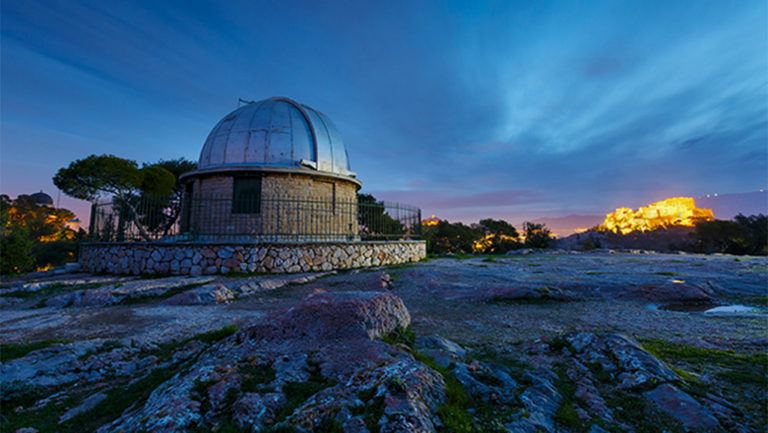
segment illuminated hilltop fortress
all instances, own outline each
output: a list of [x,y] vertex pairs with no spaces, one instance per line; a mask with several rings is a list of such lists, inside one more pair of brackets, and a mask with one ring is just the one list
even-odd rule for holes
[[713,210],[696,208],[694,199],[686,197],[677,197],[663,200],[635,210],[623,207],[617,208],[615,212],[607,214],[601,229],[617,233],[626,234],[636,231],[648,231],[673,226],[694,226],[697,222],[714,220]]

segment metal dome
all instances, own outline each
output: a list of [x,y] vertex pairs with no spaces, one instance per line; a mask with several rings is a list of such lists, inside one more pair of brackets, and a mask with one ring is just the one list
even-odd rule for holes
[[51,196],[47,194],[40,190],[40,192],[30,194],[30,197],[34,200],[36,204],[41,205],[48,205],[53,206],[54,202]]
[[198,170],[213,171],[217,168],[244,167],[250,166],[307,167],[320,171],[355,177],[351,171],[347,153],[340,134],[331,120],[320,112],[287,98],[275,97],[247,104],[226,115],[211,131],[202,149],[198,166]]

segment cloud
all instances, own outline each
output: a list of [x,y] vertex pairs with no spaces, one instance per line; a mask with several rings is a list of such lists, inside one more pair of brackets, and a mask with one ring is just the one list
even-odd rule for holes
[[[765,1],[748,1],[731,4],[677,1],[628,5],[617,3],[552,2],[543,4],[401,4],[396,2],[308,5],[297,7],[291,4],[134,2],[114,5],[93,1],[64,6],[53,1],[7,3],[3,5],[2,101],[4,118],[3,149],[14,154],[0,161],[5,172],[10,161],[41,161],[41,156],[65,152],[72,160],[85,147],[146,161],[181,156],[195,158],[212,125],[236,106],[237,98],[258,99],[284,94],[324,112],[338,125],[365,190],[464,218],[506,215],[510,219],[529,213],[601,213],[618,205],[636,206],[660,194],[700,195],[713,190],[748,191],[764,187],[768,163],[768,36]],[[36,190],[38,179],[20,174],[18,190]],[[68,161],[47,159],[50,175]],[[57,143],[43,129],[69,138]]]

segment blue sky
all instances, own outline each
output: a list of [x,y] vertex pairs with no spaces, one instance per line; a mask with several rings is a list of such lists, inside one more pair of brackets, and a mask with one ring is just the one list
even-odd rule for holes
[[[425,213],[470,222],[486,216],[511,220],[571,214],[603,214],[620,205],[635,207],[667,197],[755,191],[768,185],[768,8],[765,1],[455,2],[90,2],[30,1],[3,0],[0,76],[0,192],[13,196],[42,189],[57,197],[50,179],[59,167],[90,154],[109,153],[144,162],[183,157],[196,160],[208,132],[221,117],[237,107],[237,98],[254,100],[285,95],[326,113],[338,125],[364,189],[377,197],[421,206]],[[83,213],[88,207],[62,196],[62,205]]]

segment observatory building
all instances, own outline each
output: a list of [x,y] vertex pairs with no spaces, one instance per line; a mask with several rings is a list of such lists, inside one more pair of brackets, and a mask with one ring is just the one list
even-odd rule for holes
[[34,201],[38,206],[50,207],[54,207],[54,202],[51,196],[43,192],[43,190],[38,191],[40,192],[33,193],[29,195]]
[[198,239],[222,240],[232,238],[259,240],[303,241],[308,240],[354,240],[357,236],[357,192],[362,185],[350,168],[349,157],[340,134],[331,120],[321,112],[287,98],[276,97],[247,104],[228,114],[215,125],[204,143],[196,170],[181,176],[186,186],[186,207],[181,220],[181,233],[191,233]]
[[413,262],[426,257],[426,243],[420,239],[421,209],[404,205],[379,202],[368,195],[364,203],[357,203],[361,183],[351,169],[347,150],[335,125],[325,114],[285,97],[274,97],[241,106],[225,116],[214,126],[204,142],[196,169],[180,176],[184,194],[153,201],[138,197],[136,202],[127,204],[114,199],[92,204],[90,242],[82,244],[80,258],[83,269],[93,272],[132,274],[168,273],[177,275],[224,274],[231,272],[308,272]]

